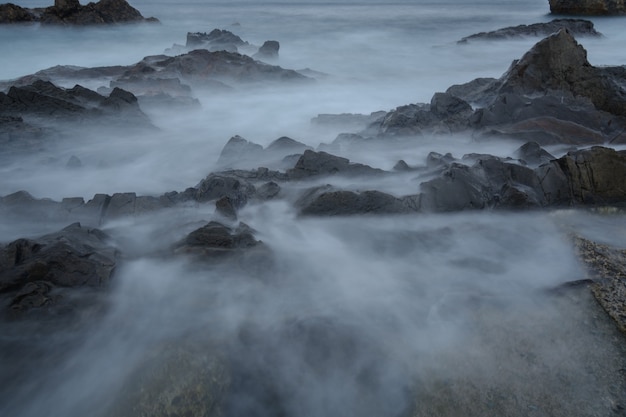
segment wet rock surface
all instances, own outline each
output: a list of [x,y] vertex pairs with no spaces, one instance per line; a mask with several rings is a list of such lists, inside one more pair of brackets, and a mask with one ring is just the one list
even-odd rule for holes
[[155,17],[144,18],[139,11],[131,6],[124,0],[102,0],[82,6],[78,0],[55,0],[54,5],[43,9],[33,9],[25,8],[9,3],[0,5],[0,23],[10,23],[39,22],[43,24],[60,25],[96,25],[122,23],[151,22],[159,22]]

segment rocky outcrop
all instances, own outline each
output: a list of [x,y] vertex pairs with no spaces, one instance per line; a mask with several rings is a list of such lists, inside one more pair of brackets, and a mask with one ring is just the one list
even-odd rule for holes
[[101,0],[96,3],[90,3],[84,6],[80,5],[79,0],[55,0],[55,5],[41,10],[23,8],[10,3],[8,4],[0,5],[0,23],[40,22],[44,24],[65,25],[94,25],[139,22],[158,22],[157,18],[144,18],[139,11],[131,6],[124,0]]
[[589,16],[594,15],[622,15],[626,13],[626,8],[622,0],[549,0],[550,10],[552,14]]
[[366,165],[355,163],[351,163],[348,159],[332,155],[325,152],[315,152],[307,149],[298,160],[294,167],[287,171],[287,176],[293,180],[300,180],[318,176],[334,175],[337,174],[346,176],[381,175],[384,171]]
[[66,89],[59,87],[48,81],[36,80],[32,84],[20,87],[11,87],[7,93],[0,92],[0,115],[26,117],[42,119],[67,120],[79,121],[84,120],[91,122],[106,119],[106,123],[112,123],[115,118],[118,125],[151,127],[151,123],[147,117],[139,108],[137,99],[131,92],[116,88],[106,97],[84,87],[77,85],[71,89]]
[[58,312],[63,309],[72,308],[71,298],[66,298],[68,290],[86,288],[94,289],[107,287],[114,273],[118,256],[117,250],[109,243],[109,238],[101,230],[84,227],[75,223],[58,232],[35,239],[19,239],[0,248],[0,295],[11,297],[10,306],[10,313],[21,313],[33,310]]
[[206,49],[212,52],[224,50],[230,52],[238,52],[238,47],[240,47],[248,44],[238,36],[227,30],[214,29],[209,34],[200,32],[188,33],[185,47],[189,50],[200,49]]
[[37,16],[34,12],[30,10],[11,3],[5,4],[0,4],[0,24],[17,23],[25,23],[34,22],[38,20]]
[[264,42],[264,43],[258,50],[258,52],[253,55],[253,58],[261,60],[274,60],[279,57],[279,53],[280,45],[278,41],[273,40],[269,40]]
[[458,43],[467,43],[468,41],[483,40],[495,40],[526,37],[544,37],[549,35],[562,29],[566,29],[575,36],[590,36],[597,37],[602,35],[595,29],[593,22],[581,19],[555,19],[550,22],[525,25],[520,25],[512,27],[508,27],[488,32],[482,32],[462,38]]
[[597,144],[626,142],[626,92],[623,87],[625,78],[622,70],[617,67],[594,67],[588,62],[586,51],[567,30],[563,29],[539,42],[519,60],[514,61],[508,71],[499,80],[481,79],[463,86],[454,86],[448,91],[481,107],[471,117],[470,127],[481,131],[480,135],[495,136],[505,136],[544,143]]

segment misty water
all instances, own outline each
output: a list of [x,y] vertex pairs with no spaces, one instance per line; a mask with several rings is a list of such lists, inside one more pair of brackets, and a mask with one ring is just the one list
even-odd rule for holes
[[[186,362],[189,367],[208,366],[220,375],[219,358],[237,370],[221,388],[226,393],[221,412],[229,416],[397,416],[476,415],[591,416],[624,415],[625,397],[623,340],[586,291],[554,292],[560,284],[586,278],[570,239],[571,231],[603,243],[626,246],[626,218],[581,210],[555,210],[524,213],[485,212],[325,218],[301,218],[288,199],[245,206],[238,216],[271,251],[274,264],[269,270],[250,271],[235,265],[197,266],[155,255],[215,216],[213,203],[181,207],[99,225],[126,255],[116,271],[105,313],[90,325],[57,329],[43,338],[10,324],[3,325],[3,340],[32,337],[33,363],[5,363],[0,392],[0,415],[16,417],[146,415],[124,404],[135,374],[162,346],[190,345],[197,358]],[[271,39],[280,41],[280,58],[274,64],[295,70],[309,69],[325,74],[313,84],[293,86],[238,85],[233,93],[221,94],[193,91],[202,107],[192,110],[145,110],[158,130],[143,135],[80,135],[57,144],[47,152],[6,161],[0,167],[0,196],[24,189],[37,198],[92,197],[97,193],[135,192],[139,195],[156,195],[193,186],[216,169],[219,152],[231,136],[238,135],[264,146],[285,135],[313,147],[332,142],[343,128],[313,126],[310,119],[322,113],[370,113],[412,103],[428,103],[434,93],[479,77],[498,77],[539,38],[456,44],[464,36],[507,26],[549,21],[547,0],[499,1],[293,2],[134,1],[130,3],[145,15],[158,17],[162,24],[80,28],[0,25],[0,80],[8,80],[56,65],[98,66],[131,64],[185,42],[186,33],[228,29],[256,46]],[[388,171],[401,158],[411,165],[422,165],[431,150],[459,157],[472,152],[508,157],[522,144],[511,140],[478,141],[464,134],[420,138],[397,146],[339,150],[335,154]],[[624,20],[597,17],[593,21],[603,38],[580,38],[592,65],[626,65]],[[416,193],[423,178],[405,176],[332,181],[350,189],[376,189],[399,196]],[[49,233],[66,226],[36,219],[22,222],[0,219],[0,243]],[[73,154],[83,162],[80,171],[67,169],[66,163]],[[48,6],[46,1],[17,1],[23,7]],[[294,197],[306,184],[288,186],[284,193]],[[556,146],[546,148],[559,158],[568,150]],[[84,86],[95,89],[109,84],[92,80]]]

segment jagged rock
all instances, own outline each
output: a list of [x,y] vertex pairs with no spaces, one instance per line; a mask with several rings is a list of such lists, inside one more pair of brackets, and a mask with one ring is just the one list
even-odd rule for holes
[[626,9],[622,0],[549,0],[550,8],[551,13],[565,15],[621,15],[626,13]]
[[297,180],[322,175],[333,175],[335,174],[353,176],[360,175],[378,175],[384,173],[385,171],[361,164],[355,163],[351,163],[348,159],[332,155],[325,152],[315,152],[307,149],[298,160],[295,166],[287,171],[287,175],[290,179]]
[[[189,256],[195,261],[214,263],[221,261],[229,261],[236,260],[239,266],[252,275],[262,278],[262,274],[270,268],[273,262],[269,248],[261,241],[255,239],[253,230],[244,223],[240,223],[235,229],[214,221],[212,221],[202,227],[193,231],[173,246],[174,254],[184,254]],[[228,266],[234,266],[231,261]]]
[[216,213],[230,220],[237,220],[237,214],[236,209],[230,197],[224,196],[216,201],[215,206],[216,204]]
[[395,136],[413,136],[424,132],[447,133],[465,130],[470,126],[469,119],[473,112],[472,107],[465,101],[449,93],[436,93],[432,98],[430,104],[412,104],[399,107],[385,116],[379,124],[379,133]]
[[98,229],[87,228],[75,223],[58,232],[35,239],[19,239],[0,248],[0,294],[8,294],[12,299],[10,308],[15,312],[23,312],[32,308],[51,307],[61,300],[56,295],[62,293],[56,288],[79,288],[83,287],[102,288],[108,285],[112,277],[117,261],[118,254],[116,249],[110,245],[108,236]]
[[537,142],[527,142],[519,148],[514,152],[514,156],[525,162],[526,164],[536,166],[543,164],[548,163],[556,158],[548,152],[542,148]]
[[149,119],[139,108],[136,97],[131,93],[118,88],[114,89],[107,98],[97,93],[78,85],[70,89],[61,88],[48,81],[36,80],[32,84],[20,87],[11,87],[6,95],[0,91],[0,115],[35,119],[44,126],[47,121],[61,120],[78,122],[91,126],[96,122],[99,126],[118,127],[138,129],[149,129],[153,128]]
[[216,200],[225,197],[229,197],[234,207],[238,209],[244,206],[251,197],[253,197],[256,191],[255,186],[243,179],[228,175],[220,174],[210,174],[195,187],[195,193],[194,197],[196,201],[202,202]]
[[258,59],[274,60],[278,58],[279,54],[279,50],[280,46],[278,41],[269,40],[264,42],[264,43],[259,49],[257,53],[253,55],[253,58]]
[[602,36],[595,29],[593,22],[581,19],[555,19],[550,22],[530,24],[531,25],[520,25],[512,27],[508,27],[488,32],[482,32],[462,38],[458,43],[464,43],[475,40],[495,40],[522,37],[531,36],[547,36],[561,29],[566,28],[573,34],[579,36]]
[[230,52],[238,52],[238,47],[248,44],[240,38],[240,37],[227,30],[214,29],[209,34],[199,32],[193,33],[189,32],[187,35],[186,48],[193,49],[198,49],[202,48],[213,52],[214,51],[224,50]]
[[15,23],[21,23],[34,22],[38,20],[37,16],[30,10],[11,3],[5,4],[0,4],[0,24]]
[[217,162],[218,166],[225,167],[234,164],[240,165],[246,162],[255,162],[261,157],[263,150],[262,146],[251,142],[237,135],[232,137],[231,137],[222,150]]
[[55,1],[55,5],[45,9],[38,20],[43,24],[56,24],[89,25],[137,22],[157,22],[157,18],[144,18],[138,10],[129,5],[127,1],[123,0],[101,0],[96,3],[90,3],[82,7],[77,0],[63,0],[61,1]]
[[568,179],[569,183],[572,201],[577,204],[589,204],[600,205],[626,202],[626,153],[603,147],[597,146],[587,149],[571,152],[553,162],[559,166]]

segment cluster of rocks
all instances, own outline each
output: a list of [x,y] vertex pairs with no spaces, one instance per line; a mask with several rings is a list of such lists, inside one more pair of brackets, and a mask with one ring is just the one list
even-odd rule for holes
[[626,13],[626,8],[623,1],[619,0],[549,0],[550,10],[552,14],[571,15],[622,15]]
[[159,22],[155,17],[144,18],[140,12],[131,6],[124,0],[102,0],[82,6],[78,0],[55,0],[54,6],[33,9],[25,8],[9,3],[0,5],[0,24],[38,22],[42,24],[63,25],[90,25],[143,22]]
[[594,67],[588,62],[586,50],[579,44],[568,30],[562,29],[539,42],[520,59],[513,62],[511,66],[499,79],[479,78],[465,84],[451,86],[445,93],[436,93],[429,104],[420,103],[401,106],[385,114],[356,135],[338,136],[337,141],[344,145],[348,142],[356,144],[399,137],[412,137],[445,133],[470,132],[476,139],[495,138],[510,138],[526,141],[535,141],[543,145],[556,144],[588,145],[626,142],[626,72],[623,67]]

